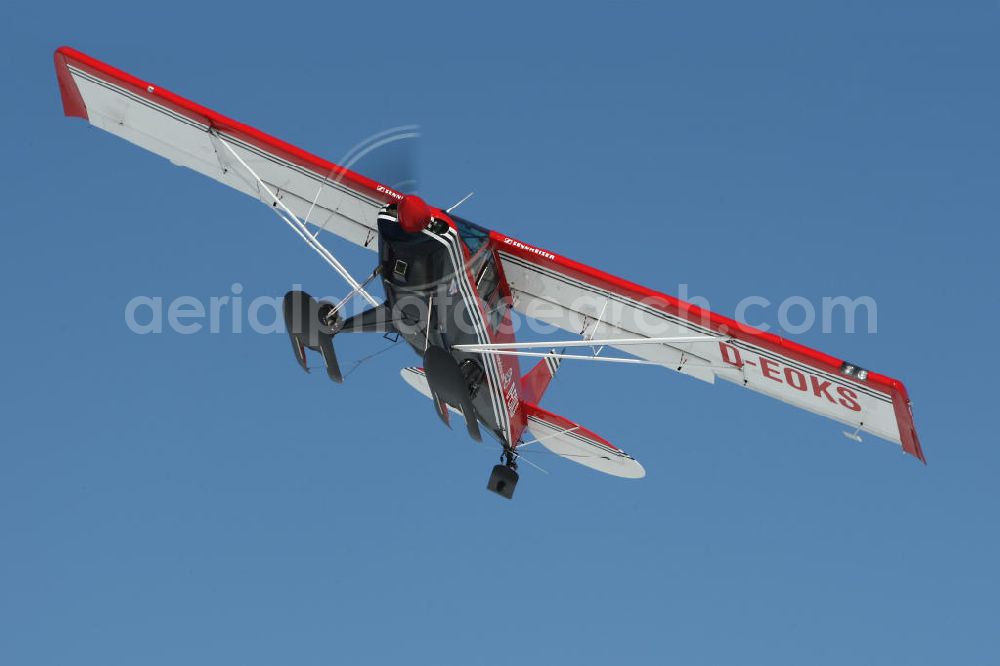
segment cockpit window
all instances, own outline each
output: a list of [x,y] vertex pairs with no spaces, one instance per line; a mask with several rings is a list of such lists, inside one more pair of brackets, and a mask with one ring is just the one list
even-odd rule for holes
[[463,218],[453,215],[449,215],[455,223],[460,236],[469,249],[471,255],[475,255],[478,251],[489,239],[489,231]]
[[495,331],[500,327],[506,311],[500,290],[500,279],[492,252],[487,252],[485,260],[477,275],[476,282],[477,290],[483,302],[491,328]]

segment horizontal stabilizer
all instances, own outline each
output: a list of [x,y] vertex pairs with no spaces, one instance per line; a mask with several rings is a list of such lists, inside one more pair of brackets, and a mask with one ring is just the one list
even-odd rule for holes
[[523,402],[522,406],[527,417],[527,427],[540,444],[555,454],[604,473],[625,478],[641,478],[645,476],[645,470],[635,459],[594,433],[562,417],[547,411],[531,403]]

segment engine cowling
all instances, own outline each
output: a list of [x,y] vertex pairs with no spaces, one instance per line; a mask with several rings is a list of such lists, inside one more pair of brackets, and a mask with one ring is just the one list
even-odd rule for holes
[[432,210],[430,206],[418,196],[414,195],[406,195],[398,205],[397,213],[400,226],[405,232],[413,234],[419,233],[431,223],[432,219]]

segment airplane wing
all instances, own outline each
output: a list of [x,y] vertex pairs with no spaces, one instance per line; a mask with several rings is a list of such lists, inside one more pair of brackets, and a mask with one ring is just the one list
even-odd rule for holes
[[65,114],[87,119],[91,124],[170,160],[175,165],[187,167],[273,206],[272,193],[298,218],[373,251],[377,249],[377,212],[383,205],[403,199],[403,194],[186,99],[148,81],[144,81],[68,47],[60,47],[55,53],[55,66]]
[[[710,383],[720,378],[850,426],[855,432],[847,435],[854,439],[861,430],[898,444],[907,453],[925,462],[913,421],[910,402],[905,386],[899,381],[693,305],[672,296],[657,292],[494,231],[490,236],[499,249],[502,268],[512,292],[515,310],[588,339],[601,340],[611,347]],[[657,342],[641,343],[646,338],[657,338]]]

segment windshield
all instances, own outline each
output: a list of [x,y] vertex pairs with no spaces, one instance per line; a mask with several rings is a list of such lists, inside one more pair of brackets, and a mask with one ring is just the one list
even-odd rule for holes
[[475,255],[478,251],[489,239],[489,231],[463,218],[453,215],[449,215],[456,225],[460,236],[469,249],[471,255]]

